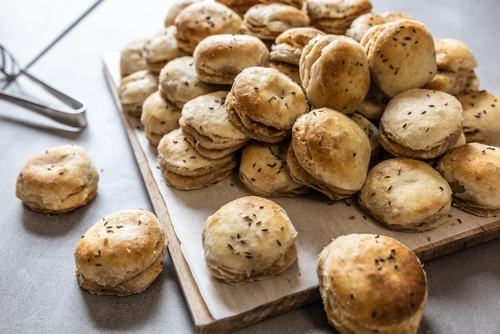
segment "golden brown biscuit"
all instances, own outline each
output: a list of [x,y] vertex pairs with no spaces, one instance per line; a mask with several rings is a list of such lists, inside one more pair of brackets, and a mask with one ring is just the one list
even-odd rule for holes
[[138,71],[147,69],[147,64],[146,60],[142,56],[142,49],[148,40],[138,40],[130,43],[125,46],[122,50],[120,54],[120,74],[122,78],[131,74]]
[[205,82],[217,84],[226,84],[231,85],[236,77],[243,69],[254,66],[266,66],[268,62],[269,53],[265,44],[257,37],[237,34],[221,34],[208,37],[201,41],[195,49],[193,55],[196,71],[200,80]]
[[175,20],[175,25],[177,28],[176,38],[180,48],[188,53],[192,54],[200,41],[209,36],[220,34],[236,34],[240,32],[242,21],[238,14],[225,5],[217,2],[201,1],[190,5],[182,10],[177,16]]
[[279,3],[271,3],[269,4],[261,4],[253,6],[244,14],[242,25],[242,30],[244,34],[255,36],[263,40],[275,40],[280,34],[289,29],[299,27],[307,27],[309,24],[309,16],[303,11],[291,6]]
[[359,16],[353,20],[349,28],[346,32],[345,35],[359,42],[360,42],[367,30],[374,26],[382,24],[387,23],[387,22],[381,15],[373,13],[366,13]]
[[376,121],[380,120],[389,100],[380,91],[376,85],[372,82],[365,98],[356,108],[356,112],[367,118],[371,120]]
[[444,177],[448,182],[453,192],[453,205],[464,211],[472,213],[478,216],[486,217],[490,217],[500,213],[500,148],[477,143],[468,143],[463,145],[453,148],[444,155],[439,161],[436,168]]
[[368,174],[366,181],[358,196],[358,201],[362,208],[372,215],[381,223],[391,229],[400,231],[417,232],[433,229],[447,221],[452,199],[452,191],[447,182],[437,171],[426,163],[417,160],[402,158],[396,158],[383,161],[372,168]]
[[215,0],[225,5],[233,10],[242,16],[243,16],[246,11],[251,7],[260,3],[260,1],[258,0]]
[[378,14],[387,22],[391,22],[396,21],[400,19],[404,19],[415,20],[412,16],[406,13],[394,11],[388,11]]
[[298,28],[292,28],[285,31],[278,36],[271,48],[270,57],[270,61],[283,62],[298,66],[303,48],[308,44],[310,40],[319,35],[325,35],[325,33],[317,29],[310,27],[300,27]]
[[362,115],[358,113],[354,113],[348,116],[363,130],[363,131],[367,136],[369,140],[371,149],[371,155],[372,157],[376,155],[380,152],[381,148],[379,139],[380,135],[379,136],[379,131],[376,125]]
[[388,104],[380,121],[380,142],[383,147],[395,156],[419,159],[430,159],[439,156],[455,145],[462,132],[462,107],[457,99],[451,95],[443,92],[424,89],[411,89],[396,95]]
[[181,11],[185,8],[194,3],[197,2],[204,1],[202,0],[176,0],[170,7],[165,18],[164,23],[164,27],[168,27],[175,24],[175,19],[180,12]]
[[83,148],[75,145],[64,145],[56,147],[35,155],[28,160],[18,175],[16,183],[16,196],[27,206],[34,211],[46,213],[63,213],[71,211],[81,206],[85,205],[95,197],[98,187],[99,175],[91,158]]
[[261,280],[270,278],[283,272],[294,262],[297,256],[297,252],[294,242],[297,236],[297,232],[285,211],[277,204],[265,198],[254,196],[248,196],[239,198],[228,203],[223,206],[207,219],[203,227],[202,241],[207,268],[212,275],[226,283],[237,285],[248,282]]
[[152,94],[144,101],[140,120],[144,127],[145,135],[151,145],[156,147],[163,135],[179,127],[179,119],[181,116],[181,110],[176,107],[171,103],[162,97],[159,91]]
[[363,14],[370,12],[372,8],[372,3],[368,0],[307,0],[307,10],[311,20],[311,24],[315,27],[329,34],[333,34],[340,35],[345,34],[347,30],[350,26],[354,19]]
[[234,125],[251,137],[258,140],[269,142],[280,142],[289,133],[293,124],[298,116],[307,112],[308,108],[304,93],[299,85],[294,82],[288,77],[275,69],[260,67],[252,67],[244,70],[236,77],[233,85],[227,97],[226,105],[229,116]]
[[500,104],[498,104],[500,97],[486,91],[472,91],[457,95],[456,97],[461,103],[463,110],[463,129],[467,142],[477,142],[488,145],[500,146]]
[[420,88],[430,82],[437,73],[437,69],[433,37],[428,29],[420,22],[406,19],[402,19],[372,27],[366,32],[361,41],[368,58],[371,77],[382,93],[388,97],[393,97],[399,93],[414,88]]
[[124,113],[132,117],[140,117],[142,110],[142,106],[147,97],[153,93],[158,89],[158,75],[151,73],[147,70],[141,70],[125,77],[121,79],[118,89],[118,96]]
[[286,166],[286,154],[288,149],[289,143],[285,141],[280,143],[266,143],[254,141],[245,146],[242,152],[239,168],[239,177],[243,184],[254,194],[265,197],[292,197],[300,195],[308,191],[309,187],[294,181],[291,177]]
[[[361,128],[352,120],[342,113],[326,108],[311,110],[308,114],[299,116],[293,127],[291,147],[298,163],[309,176],[296,176],[292,164],[297,165],[287,156],[290,173],[293,179],[300,183],[306,184],[322,192],[334,200],[347,198],[362,188],[366,178],[371,154],[370,144],[368,138]],[[315,181],[310,184],[307,180],[311,178]]]
[[283,4],[292,6],[299,9],[304,9],[304,5],[305,6],[307,1],[305,0],[260,0],[260,3],[265,3],[263,4],[270,3],[281,3]]
[[301,86],[301,82],[300,77],[299,68],[297,65],[293,65],[288,63],[271,61],[270,63],[269,61],[268,67],[275,69],[289,77],[291,79],[300,86]]
[[324,35],[313,38],[303,50],[299,66],[301,81],[309,101],[314,108],[327,107],[346,114],[354,112],[356,108],[365,98],[370,86],[370,74],[366,55],[362,47],[352,39],[344,36],[330,35]]
[[426,303],[428,291],[426,275],[417,256],[408,248],[396,240],[386,236],[367,234],[351,234],[336,238],[327,246],[323,250],[317,260],[317,271],[320,292],[329,323],[333,325],[340,333],[416,333],[419,326]]
[[151,285],[163,269],[164,257],[166,252],[168,240],[167,235],[161,224],[153,213],[143,210],[125,210],[108,215],[94,224],[80,239],[75,248],[74,255],[76,266],[76,276],[81,287],[93,294],[102,295],[112,295],[125,296],[141,292]]

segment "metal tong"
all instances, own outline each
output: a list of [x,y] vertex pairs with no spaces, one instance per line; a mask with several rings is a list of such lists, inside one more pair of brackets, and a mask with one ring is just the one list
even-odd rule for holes
[[[0,44],[0,70],[5,76],[6,83],[3,88],[0,88],[0,99],[2,99],[33,111],[39,114],[47,117],[59,123],[76,128],[84,128],[87,124],[86,114],[87,104],[80,99],[55,88],[36,78],[20,67],[18,63],[11,53]],[[43,88],[43,89],[73,109],[65,109],[45,104],[32,98],[11,93],[4,89],[20,75],[23,75]]]

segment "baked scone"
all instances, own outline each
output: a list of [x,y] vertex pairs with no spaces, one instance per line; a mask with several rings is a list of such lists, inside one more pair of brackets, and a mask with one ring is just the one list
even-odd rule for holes
[[122,78],[131,74],[138,71],[147,69],[147,64],[146,60],[142,56],[142,50],[147,41],[148,40],[139,40],[133,41],[125,46],[122,50],[120,54],[120,74]]
[[268,62],[269,54],[267,47],[258,37],[238,34],[220,34],[207,37],[198,44],[193,54],[196,72],[200,80],[209,83],[231,85],[236,77],[243,69],[254,66],[266,66]]
[[226,283],[236,285],[270,278],[279,274],[286,270],[297,259],[297,250],[294,242],[297,236],[297,232],[284,209],[271,200],[255,196],[246,196],[234,200],[224,205],[207,219],[203,227],[202,236],[202,242],[207,269],[212,275]]
[[367,55],[372,79],[382,93],[388,97],[393,97],[399,93],[410,89],[422,87],[431,81],[437,72],[437,68],[433,37],[429,30],[421,22],[405,19],[374,26],[365,33],[361,41]]
[[74,257],[76,265],[76,275],[80,286],[92,294],[125,296],[142,292],[151,285],[163,269],[164,259],[167,247],[168,237],[162,225],[154,214],[145,210],[126,210],[113,213],[96,222],[79,240],[74,251]]
[[229,116],[234,125],[250,137],[261,141],[274,143],[283,140],[290,131],[297,117],[308,111],[308,105],[302,88],[288,77],[275,69],[262,67],[251,67],[242,71],[236,78],[226,100],[226,105]]
[[292,6],[299,9],[305,9],[304,6],[306,4],[307,0],[260,0],[260,3],[268,4],[271,3],[280,3]]
[[251,7],[260,3],[260,1],[258,0],[214,0],[225,5],[230,8],[236,12],[241,16],[243,16],[246,11]]
[[317,263],[317,272],[320,292],[329,323],[335,327],[340,333],[413,333],[417,332],[426,303],[428,291],[426,275],[418,258],[411,250],[396,240],[387,236],[368,234],[349,234],[335,239],[320,253]]
[[17,176],[16,187],[16,196],[27,206],[34,211],[45,213],[54,213],[58,214],[68,212],[86,204],[94,198],[98,187],[99,175],[91,158],[82,147],[68,144],[52,148],[41,153],[36,154],[27,161]]
[[142,110],[142,106],[147,97],[153,93],[158,89],[158,75],[151,73],[147,70],[140,70],[142,71],[135,72],[121,79],[118,89],[118,95],[124,113],[132,117],[140,117]]
[[181,190],[190,190],[203,188],[220,181],[229,175],[236,166],[236,159],[234,154],[230,154],[220,159],[212,159],[205,157],[198,152],[187,139],[180,128],[178,128],[165,135],[161,140],[157,148],[158,152],[158,162],[164,179],[168,186]]
[[152,94],[144,101],[140,120],[144,127],[145,135],[151,145],[156,147],[163,135],[179,127],[179,119],[181,116],[181,110],[165,99],[162,96],[159,91]]
[[394,11],[386,11],[378,14],[387,22],[391,22],[396,21],[400,19],[404,19],[415,20],[412,16],[406,13]]
[[346,114],[354,112],[356,108],[365,98],[370,86],[370,73],[366,55],[359,43],[346,36],[325,35],[316,37],[309,42],[303,50],[299,66],[301,80],[309,101],[314,108],[327,107]]
[[289,142],[285,141],[278,143],[266,143],[253,140],[243,148],[239,168],[239,177],[242,182],[253,194],[265,197],[292,197],[297,196],[309,191],[309,187],[294,181],[291,177],[286,166],[286,158]]
[[425,88],[439,90],[446,92],[452,95],[456,95],[463,92],[471,91],[475,91],[479,89],[479,81],[474,70],[478,65],[477,60],[472,52],[459,40],[447,38],[447,39],[434,39],[438,72],[431,82],[428,83]]
[[311,25],[329,34],[341,35],[345,34],[347,30],[350,26],[354,19],[363,14],[370,12],[372,8],[372,3],[368,0],[307,0],[307,11],[311,19]]
[[309,42],[312,39],[319,35],[325,35],[325,33],[317,29],[310,27],[300,27],[298,28],[292,28],[285,31],[278,36],[272,46],[269,56],[271,61],[283,62],[298,66],[303,49]]
[[196,2],[205,1],[203,0],[175,0],[177,1],[173,2],[171,6],[170,6],[164,21],[164,27],[168,27],[175,24],[175,19],[177,16],[183,9]]
[[444,177],[448,182],[453,192],[453,205],[460,209],[482,217],[490,217],[500,213],[500,148],[477,143],[468,143],[463,145],[453,148],[444,155],[438,162],[436,168]]
[[244,14],[242,25],[242,32],[245,34],[254,36],[264,40],[274,41],[280,34],[289,29],[299,27],[305,27],[309,26],[309,18],[306,12],[289,5],[287,5],[280,3],[271,3],[267,4],[259,4],[252,7]]
[[373,13],[369,12],[371,13],[366,13],[359,16],[353,20],[349,28],[346,32],[345,35],[359,42],[361,41],[364,35],[371,27],[382,24],[387,23],[387,21],[379,14]]
[[402,158],[395,158],[382,161],[370,170],[365,183],[358,196],[358,201],[361,207],[373,216],[381,223],[392,230],[412,232],[419,232],[435,228],[448,220],[448,213],[451,208],[452,196],[452,191],[447,182],[436,170],[424,162],[412,159]]
[[389,100],[380,91],[376,85],[372,82],[365,98],[356,108],[356,112],[360,114],[368,119],[375,121],[380,120]]
[[289,77],[291,79],[301,87],[301,83],[299,70],[299,66],[290,64],[289,63],[270,61],[268,65],[268,67],[275,69]]
[[204,1],[200,1],[192,4],[182,10],[177,16],[174,23],[177,28],[176,37],[179,47],[183,50],[191,54],[200,41],[209,36],[219,34],[236,34],[240,32],[242,20],[239,15],[228,7],[218,2]]
[[380,135],[379,136],[379,131],[376,125],[366,118],[358,113],[354,113],[349,115],[349,116],[363,131],[367,136],[370,142],[371,154],[372,157],[376,155],[380,152],[381,148],[379,139]]
[[383,147],[395,156],[422,159],[430,159],[439,156],[455,145],[462,132],[462,107],[459,101],[451,95],[443,92],[424,89],[411,89],[397,95],[390,100],[381,118],[379,127],[380,133],[380,142]]
[[323,193],[333,200],[347,198],[362,188],[366,178],[371,154],[369,139],[360,127],[346,115],[328,108],[311,110],[308,114],[299,116],[293,127],[292,134],[292,142],[287,157],[287,166],[293,179],[297,182],[305,184]]
[[198,96],[225,89],[226,86],[211,84],[201,81],[198,76],[194,64],[194,58],[190,56],[186,56],[184,57],[176,58],[165,65],[160,72],[159,81],[160,92],[164,98],[172,102],[177,108],[182,109],[185,103]]
[[225,102],[228,91],[220,91],[200,96],[189,101],[185,104],[182,110],[182,116],[179,123],[185,136],[199,153],[204,156],[213,159],[218,159],[234,152],[246,144],[250,138],[244,133],[232,124],[227,113]]
[[176,58],[189,55],[188,53],[180,49],[175,38],[176,30],[176,26],[170,26],[160,30],[156,35],[148,39],[142,50],[142,57],[147,61],[147,67],[150,72],[158,74],[165,65],[170,61]]
[[463,110],[463,131],[466,138],[467,142],[477,142],[488,145],[500,146],[500,104],[498,104],[500,97],[484,90],[482,91],[475,91],[467,92],[456,95],[462,106]]

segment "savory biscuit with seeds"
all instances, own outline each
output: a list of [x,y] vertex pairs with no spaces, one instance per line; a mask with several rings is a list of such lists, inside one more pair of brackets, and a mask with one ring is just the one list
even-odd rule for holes
[[286,166],[286,156],[289,144],[287,141],[276,143],[265,143],[254,140],[243,148],[239,168],[239,177],[243,184],[254,194],[265,197],[292,197],[297,196],[309,191],[309,187],[294,181],[291,177]]
[[494,216],[500,213],[500,148],[478,143],[468,143],[449,150],[438,162],[436,168],[448,182],[453,192],[453,205],[462,210],[483,217],[489,217]]
[[345,36],[328,35],[314,37],[305,47],[301,56],[299,66],[301,81],[309,101],[314,108],[328,107],[346,114],[354,112],[356,108],[365,98],[370,86],[370,74],[367,57],[362,47],[354,40]]
[[159,91],[152,94],[144,101],[140,120],[144,127],[145,136],[150,144],[156,147],[163,136],[167,133],[179,127],[179,119],[181,116],[181,110],[165,99],[162,96]]
[[162,271],[168,242],[168,237],[161,223],[154,214],[145,210],[124,210],[108,215],[91,226],[80,239],[75,247],[74,256],[76,267],[76,275],[80,286],[92,294],[125,296],[140,293],[150,286]]
[[359,193],[358,200],[360,206],[385,226],[393,230],[411,232],[419,232],[435,228],[448,220],[448,213],[451,208],[452,196],[452,191],[447,182],[436,170],[424,162],[412,159],[402,158],[396,158],[383,161],[372,168],[368,174],[365,184]]
[[200,80],[209,83],[231,85],[236,77],[243,69],[254,66],[266,66],[268,62],[269,52],[265,44],[258,38],[253,36],[237,34],[220,34],[207,37],[198,44],[193,54],[196,71]]
[[214,0],[225,5],[230,8],[236,12],[241,16],[243,16],[248,9],[255,5],[259,4],[261,2],[258,0]]
[[218,159],[234,152],[245,145],[250,139],[246,134],[234,126],[230,120],[226,108],[226,101],[227,91],[219,91],[200,96],[189,101],[185,104],[182,110],[182,116],[179,122],[182,130],[186,137],[200,154],[211,159]]
[[367,30],[360,43],[365,49],[368,59],[371,78],[383,94],[390,98],[404,91],[415,88],[421,88],[432,80],[437,72],[437,68],[433,36],[424,24],[412,20],[403,19],[375,26]]
[[218,2],[204,1],[200,1],[192,4],[182,10],[177,16],[174,23],[177,28],[176,37],[179,47],[183,50],[191,54],[193,53],[198,43],[208,36],[220,34],[236,34],[240,33],[242,20],[239,15],[228,7]]
[[289,63],[270,61],[268,65],[268,67],[275,69],[289,77],[293,81],[302,87],[301,84],[299,69],[299,66],[290,64]]
[[82,147],[74,145],[62,145],[37,154],[30,158],[25,164],[18,175],[16,183],[16,195],[26,206],[35,211],[45,213],[54,213],[58,214],[68,212],[85,205],[93,199],[97,192],[99,177],[95,166],[90,156]]
[[151,73],[147,70],[141,70],[122,78],[118,87],[118,96],[124,113],[133,117],[140,117],[142,110],[142,106],[147,97],[153,93],[158,89],[158,75]]
[[443,92],[424,89],[412,89],[396,95],[389,102],[379,123],[380,137],[380,142],[384,149],[398,157],[405,157],[419,159],[429,159],[434,158],[444,153],[456,144],[462,132],[463,117],[461,104],[456,98],[449,94]]
[[366,13],[361,15],[354,19],[349,28],[346,32],[345,35],[359,42],[361,41],[364,35],[371,27],[382,24],[387,23],[387,21],[380,15],[375,13]]
[[319,35],[325,35],[325,33],[317,29],[310,27],[301,27],[297,28],[292,28],[285,31],[278,36],[271,48],[271,51],[269,55],[271,61],[283,62],[298,66],[303,48],[308,44],[310,40]]
[[388,103],[389,99],[382,94],[376,85],[372,82],[365,98],[356,108],[356,112],[369,119],[375,121],[379,121]]
[[147,64],[146,60],[142,56],[142,50],[147,41],[148,40],[136,40],[126,45],[122,50],[120,54],[120,74],[122,78],[131,74],[138,71],[147,69]]
[[190,190],[203,188],[220,181],[229,175],[236,166],[236,159],[234,154],[230,154],[220,159],[212,159],[205,157],[198,152],[187,139],[180,128],[178,128],[165,135],[161,140],[157,148],[158,152],[158,162],[164,179],[168,186],[181,190]]
[[176,0],[170,7],[165,18],[164,23],[164,27],[168,27],[175,24],[175,19],[177,16],[183,9],[196,2],[205,1],[203,0]]
[[379,137],[379,131],[376,125],[362,115],[358,113],[354,113],[349,115],[349,116],[363,131],[367,136],[369,140],[371,149],[371,153],[372,157],[376,155],[380,152],[381,148]]
[[229,284],[237,285],[253,281],[258,281],[271,278],[283,272],[293,264],[297,257],[297,250],[295,244],[297,232],[284,209],[271,200],[256,196],[246,196],[234,200],[224,205],[208,218],[204,224],[202,234],[202,240],[205,262],[208,270],[213,276],[222,281]]
[[428,292],[426,274],[423,269],[420,261],[414,252],[398,241],[388,236],[369,234],[351,234],[337,237],[321,251],[317,263],[317,271],[320,293],[329,322],[341,333],[379,333],[383,334],[398,333],[417,333],[426,303]]

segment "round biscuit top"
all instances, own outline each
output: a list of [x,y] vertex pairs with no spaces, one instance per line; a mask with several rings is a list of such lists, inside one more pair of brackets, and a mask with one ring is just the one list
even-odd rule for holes
[[323,31],[310,27],[300,27],[289,29],[280,34],[276,39],[273,45],[271,47],[270,60],[284,62],[296,65],[299,65],[301,55],[303,49],[309,42],[312,39],[319,35],[326,35]]
[[381,15],[374,13],[369,12],[361,15],[354,19],[349,28],[346,32],[346,36],[352,38],[358,42],[360,42],[365,33],[372,27],[378,25],[383,24],[387,22]]
[[177,41],[175,37],[176,31],[177,30],[175,26],[170,26],[160,30],[159,32],[148,40],[142,49],[142,55],[148,63],[161,62],[167,62],[173,59],[184,56],[188,56],[189,54],[183,50],[179,49]]
[[129,75],[121,79],[118,89],[118,93],[121,104],[131,104],[142,103],[147,97],[158,89],[158,76],[152,73],[147,70],[140,70]]
[[411,89],[397,95],[389,101],[380,121],[380,127],[392,140],[399,144],[414,150],[428,150],[439,145],[448,137],[462,128],[463,117],[462,116],[462,107],[459,101],[453,96],[447,93],[439,91],[423,89]]
[[360,190],[365,181],[371,154],[371,149],[368,137],[358,125],[347,116],[339,112],[326,108],[313,110],[298,118],[292,129],[292,146],[296,157],[301,166],[310,174],[325,183],[345,190],[354,191]]
[[227,108],[234,108],[238,114],[246,115],[254,121],[281,130],[289,130],[292,126],[298,116],[308,112],[308,105],[305,96],[301,87],[286,75],[273,68],[259,67],[251,67],[245,69],[235,78],[234,83],[227,98]]
[[177,16],[183,9],[196,2],[205,1],[203,0],[177,0],[172,3],[172,4],[169,8],[169,9],[165,18],[164,23],[165,27],[169,26],[174,25],[175,21],[175,19]]
[[463,200],[472,202],[484,207],[496,208],[500,208],[500,148],[478,143],[469,143],[450,149],[439,161],[436,168],[444,177],[449,183],[453,191],[453,196]]
[[307,0],[307,10],[312,20],[331,19],[340,19],[348,17],[355,16],[356,14],[365,13],[372,9],[372,3],[368,0]]
[[437,65],[441,69],[456,72],[463,70],[471,70],[478,66],[477,60],[471,50],[464,45],[461,41],[455,39],[448,38],[444,39],[434,39]]
[[146,38],[142,40],[137,40],[133,41],[128,44],[121,50],[120,55],[120,71],[121,77],[124,77],[138,71],[147,69],[147,64],[146,60],[142,56],[142,50],[147,41]]
[[370,73],[366,55],[359,43],[348,37],[337,35],[324,35],[313,38],[303,49],[299,64],[300,77],[310,103],[315,108],[327,107],[348,114],[354,112],[359,104],[366,98],[370,85]]
[[81,237],[76,246],[74,254],[76,265],[79,272],[88,279],[104,286],[115,286],[136,276],[153,264],[166,246],[167,237],[155,215],[145,210],[124,210],[109,215],[98,221]]
[[[341,312],[343,317],[365,329],[372,330],[388,328],[410,321],[415,317],[420,317],[427,298],[427,284],[426,275],[417,256],[408,248],[394,239],[387,236],[368,234],[349,234],[337,238],[324,248],[318,259],[318,275],[320,279],[320,289],[333,300],[334,307]],[[417,328],[413,328],[411,332],[416,332]]]
[[437,72],[437,68],[433,36],[424,24],[407,18],[371,27],[365,34],[360,43],[364,47],[368,58],[371,77],[382,93],[388,97],[393,97],[399,93],[414,88],[422,87],[431,81]]
[[271,200],[256,196],[245,196],[232,201],[224,205],[207,219],[203,227],[202,238],[205,260],[208,266],[225,269],[234,272],[251,274],[252,270],[258,272],[271,266],[281,259],[294,243],[297,233],[284,209]]

